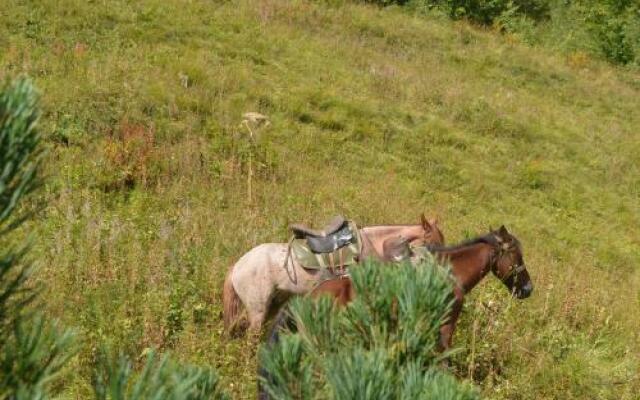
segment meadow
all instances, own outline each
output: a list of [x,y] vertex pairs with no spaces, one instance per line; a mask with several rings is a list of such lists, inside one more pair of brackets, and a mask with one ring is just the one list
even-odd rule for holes
[[[215,366],[235,399],[255,397],[256,345],[251,339],[228,339],[223,332],[220,295],[225,272],[238,257],[258,243],[287,241],[290,222],[321,225],[338,212],[362,224],[418,222],[420,213],[438,216],[447,241],[451,244],[504,224],[520,239],[535,288],[531,299],[514,301],[496,279],[489,278],[469,296],[455,339],[454,371],[459,378],[475,382],[487,399],[636,399],[640,390],[640,171],[640,74],[636,68],[616,67],[581,53],[562,53],[521,43],[518,37],[438,17],[412,14],[401,8],[301,0],[210,1],[200,0],[83,1],[79,0],[4,0],[0,15],[0,79],[28,73],[41,91],[44,113],[41,126],[46,135],[45,185],[35,201],[46,205],[25,229],[36,233],[31,259],[40,267],[34,279],[42,285],[41,305],[48,315],[77,330],[80,348],[59,384],[60,398],[79,399],[91,396],[91,373],[99,346],[106,343],[139,360],[154,347],[191,363]],[[272,122],[250,141],[241,116],[248,111],[266,114]]]

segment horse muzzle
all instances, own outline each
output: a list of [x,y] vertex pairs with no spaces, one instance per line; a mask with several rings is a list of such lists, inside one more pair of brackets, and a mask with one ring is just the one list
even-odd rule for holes
[[516,289],[514,294],[516,298],[520,299],[524,299],[528,298],[531,294],[533,290],[533,286],[531,282],[529,280],[523,287]]

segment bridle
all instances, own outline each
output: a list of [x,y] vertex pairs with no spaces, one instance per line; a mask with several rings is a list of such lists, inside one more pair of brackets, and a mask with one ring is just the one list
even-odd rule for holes
[[509,272],[501,279],[504,283],[506,281],[513,276],[523,272],[526,268],[525,264],[519,264],[517,265],[513,265],[511,266]]
[[[526,270],[526,266],[523,262],[522,264],[514,264],[509,267],[509,270],[506,275],[499,279],[504,283],[508,280],[515,275],[516,277],[520,273],[524,272]],[[494,272],[497,267],[497,263],[500,258],[507,250],[503,248],[500,243],[498,250],[494,254],[491,267]]]

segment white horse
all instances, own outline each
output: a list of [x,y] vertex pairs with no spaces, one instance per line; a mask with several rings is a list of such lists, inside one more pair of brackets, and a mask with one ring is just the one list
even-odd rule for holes
[[[292,295],[307,294],[326,276],[325,271],[306,269],[300,266],[295,256],[289,256],[289,243],[265,243],[255,247],[240,258],[229,270],[225,279],[223,290],[223,310],[225,329],[229,332],[234,331],[237,325],[242,305],[247,309],[250,331],[258,332],[269,314],[277,296],[282,301]],[[359,260],[369,257],[385,260],[384,245],[387,240],[395,240],[400,236],[408,241],[409,245],[444,244],[444,237],[438,226],[437,219],[428,220],[422,213],[420,224],[410,225],[380,225],[363,227],[359,231],[361,236],[362,248]]]

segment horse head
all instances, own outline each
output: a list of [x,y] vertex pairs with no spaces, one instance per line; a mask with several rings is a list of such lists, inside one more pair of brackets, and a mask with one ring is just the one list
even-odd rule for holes
[[493,274],[500,279],[514,296],[519,299],[523,299],[529,297],[534,289],[523,258],[521,245],[517,238],[508,232],[504,225],[497,230],[491,232],[495,240],[496,252],[491,266]]
[[419,238],[410,243],[410,245],[417,246],[434,245],[441,246],[445,244],[445,239],[443,234],[439,227],[437,218],[427,219],[423,212],[421,215],[421,225],[423,232],[422,238]]

